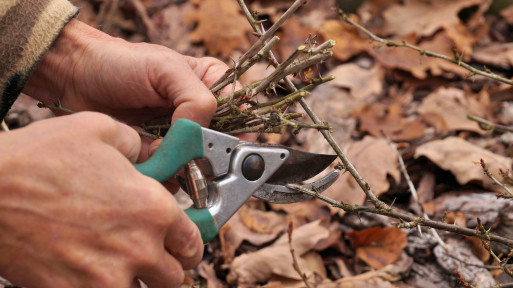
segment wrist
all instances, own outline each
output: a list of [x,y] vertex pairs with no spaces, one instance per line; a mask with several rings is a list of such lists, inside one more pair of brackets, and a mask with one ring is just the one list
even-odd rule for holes
[[61,100],[64,95],[73,94],[73,80],[76,68],[80,65],[80,61],[84,61],[83,56],[88,48],[95,41],[100,40],[104,41],[112,37],[76,19],[72,19],[62,30],[57,38],[50,48],[44,55],[31,77],[24,88],[22,92],[44,103],[53,104]]

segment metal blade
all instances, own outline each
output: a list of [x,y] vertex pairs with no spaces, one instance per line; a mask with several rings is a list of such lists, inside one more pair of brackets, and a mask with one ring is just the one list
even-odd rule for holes
[[[273,203],[281,204],[285,204],[299,202],[307,200],[314,198],[309,195],[281,185],[277,185],[265,183],[253,194],[254,197]],[[306,189],[316,191],[321,193],[328,188],[339,178],[339,173],[336,169],[325,176],[321,179],[312,183],[301,185]]]
[[337,157],[337,155],[333,155],[319,154],[304,152],[289,148],[287,148],[290,153],[289,157],[286,161],[273,175],[266,183],[282,185],[302,182],[318,174],[328,167]]

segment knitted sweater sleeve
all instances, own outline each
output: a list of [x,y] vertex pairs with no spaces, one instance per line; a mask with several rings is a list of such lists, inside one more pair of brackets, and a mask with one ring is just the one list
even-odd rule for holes
[[66,0],[0,0],[0,121],[3,119],[20,93],[44,54],[55,40],[64,26],[78,13],[78,9]]

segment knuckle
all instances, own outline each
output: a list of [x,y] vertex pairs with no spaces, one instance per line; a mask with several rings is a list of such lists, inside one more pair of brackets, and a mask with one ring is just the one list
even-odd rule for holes
[[115,120],[111,117],[105,114],[97,112],[92,112],[86,111],[88,112],[80,112],[76,114],[76,120],[82,123],[86,123],[90,127],[94,129],[94,131],[103,132],[110,132],[116,129],[117,124]]

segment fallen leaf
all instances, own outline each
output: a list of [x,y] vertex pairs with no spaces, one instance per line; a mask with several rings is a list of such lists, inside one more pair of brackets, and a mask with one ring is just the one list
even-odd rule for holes
[[[227,278],[230,284],[235,285],[239,283],[249,284],[264,283],[270,279],[272,275],[276,275],[297,280],[301,279],[293,267],[292,257],[289,250],[288,235],[284,235],[272,245],[252,253],[243,254],[235,258],[230,266],[230,272]],[[294,229],[292,236],[292,244],[295,250],[300,267],[304,267],[303,272],[309,275],[314,272],[308,269],[302,257],[310,251],[323,239],[328,238],[330,234],[330,230],[323,226],[319,220]]]
[[461,10],[472,6],[489,5],[491,1],[473,0],[448,0],[444,1],[430,0],[425,1],[405,0],[402,5],[399,4],[391,5],[383,13],[385,24],[383,28],[383,33],[403,36],[413,34],[419,37],[426,36],[431,36],[438,30],[456,25],[462,22],[457,15]]
[[[434,76],[445,76],[452,77],[454,74],[462,76],[466,75],[469,71],[457,65],[444,60],[425,56],[414,50],[402,47],[393,47],[377,46],[373,49],[368,49],[369,52],[383,67],[393,69],[399,69],[407,71],[419,79],[426,79],[428,73]],[[444,32],[439,32],[431,38],[425,40],[418,44],[420,48],[451,57],[453,56],[453,43]],[[395,40],[400,42],[405,41],[409,43],[415,43],[416,39],[414,35],[408,35]]]
[[207,285],[206,288],[217,288],[226,287],[217,277],[213,264],[210,264],[206,261],[202,261],[198,266],[198,274],[207,281]]
[[332,49],[334,58],[341,61],[345,61],[354,56],[366,51],[369,47],[371,45],[369,40],[361,36],[355,28],[346,24],[339,20],[326,20],[319,30],[319,33],[325,41],[330,39],[336,41],[336,45]]
[[437,263],[448,273],[452,274],[456,271],[468,282],[476,287],[491,287],[495,285],[495,281],[488,270],[483,267],[483,263],[472,254],[471,249],[467,243],[459,239],[453,239],[451,238],[445,241],[446,245],[445,248],[439,245],[434,248],[434,254],[436,257]]
[[254,245],[259,246],[269,242],[275,239],[283,232],[287,229],[287,222],[285,216],[279,214],[273,211],[263,211],[243,205],[235,215],[228,221],[226,225],[221,228],[220,235],[223,238],[221,242],[221,247],[223,251],[224,262],[229,263],[232,261],[236,251],[243,241],[248,241]]
[[488,108],[486,104],[487,100],[483,101],[476,99],[479,95],[469,95],[462,90],[455,88],[449,88],[441,87],[423,99],[418,111],[426,122],[435,127],[438,132],[453,131],[459,131],[461,130],[474,132],[480,134],[484,134],[487,132],[480,128],[477,122],[467,119],[467,114],[472,114],[480,117],[484,117]]
[[196,29],[191,33],[190,38],[193,42],[203,42],[209,54],[213,56],[220,55],[225,58],[231,55],[232,52],[237,49],[244,50],[249,48],[249,43],[247,39],[246,33],[253,32],[245,17],[240,13],[240,9],[236,2],[229,0],[206,0],[202,1],[196,0],[195,3],[198,7],[196,11],[187,14],[185,19],[187,23],[197,23]]
[[[390,186],[387,176],[391,176],[396,182],[400,182],[400,171],[398,167],[398,160],[396,155],[385,139],[368,136],[362,140],[351,144],[347,151],[348,157],[363,178],[367,181],[374,193],[378,196],[386,192]],[[330,187],[323,194],[337,201],[341,201],[348,204],[362,205],[365,201],[365,194],[350,173],[345,173]],[[328,206],[332,212],[343,216],[346,213],[341,209]]]
[[356,257],[362,260],[370,266],[376,269],[380,269],[389,264],[393,263],[399,259],[403,250],[408,245],[407,237],[405,232],[395,227],[375,227],[359,231],[354,231],[347,234],[347,237],[352,240],[351,247],[356,249]]
[[383,90],[384,71],[380,67],[376,65],[369,69],[363,68],[355,64],[351,63],[349,64],[339,65],[328,73],[336,77],[336,78],[328,83],[333,86],[350,89],[350,95],[356,99],[363,101],[377,96],[381,94]]
[[295,220],[295,223],[300,224],[298,226],[317,220],[323,219],[329,219],[330,215],[329,211],[324,207],[320,206],[316,201],[312,200],[308,201],[286,204],[270,204],[271,208],[276,211],[284,211]]
[[[193,26],[191,23],[187,23],[185,19],[187,14],[192,12],[194,8],[192,4],[189,2],[182,5],[171,5],[159,11],[152,16],[152,19],[159,32],[155,39],[149,39],[154,43],[160,44],[170,48],[180,53],[186,53],[189,55],[193,54],[190,36]],[[197,54],[205,52],[203,47],[195,49],[201,50]]]
[[513,24],[513,5],[511,5],[505,9],[503,9],[500,13],[501,16],[506,20],[508,24]]
[[484,173],[479,163],[480,159],[483,159],[487,165],[492,175],[499,179],[499,169],[507,170],[511,168],[512,163],[512,159],[491,152],[468,142],[463,139],[456,137],[449,137],[442,140],[434,140],[422,145],[417,148],[414,157],[417,158],[423,156],[427,158],[443,169],[448,170],[454,175],[460,184],[466,184],[472,181],[478,182],[486,188],[494,191],[500,188],[491,181]]
[[312,30],[308,28],[304,28],[298,19],[294,17],[290,17],[281,27],[277,34],[280,39],[280,43],[276,46],[278,50],[281,61],[282,62],[296,50],[297,50],[298,46],[303,45],[309,34],[312,34]]
[[513,210],[513,201],[505,201],[496,197],[494,193],[485,192],[477,193],[465,193],[461,192],[457,193],[447,193],[437,198],[431,202],[433,207],[434,213],[431,214],[437,219],[441,219],[446,212],[457,211],[463,212],[466,219],[467,226],[472,228],[477,226],[477,220],[478,216],[484,226],[495,228],[506,213]]
[[473,59],[488,66],[491,66],[503,69],[510,69],[513,65],[513,43],[492,43],[482,47],[476,48],[472,56]]
[[367,132],[376,137],[382,137],[382,131],[393,141],[408,141],[423,137],[425,128],[424,124],[415,119],[409,119],[404,117],[404,112],[402,111],[402,107],[397,104],[387,105],[379,103],[375,103],[364,107],[354,112],[355,117],[360,121],[360,131]]

